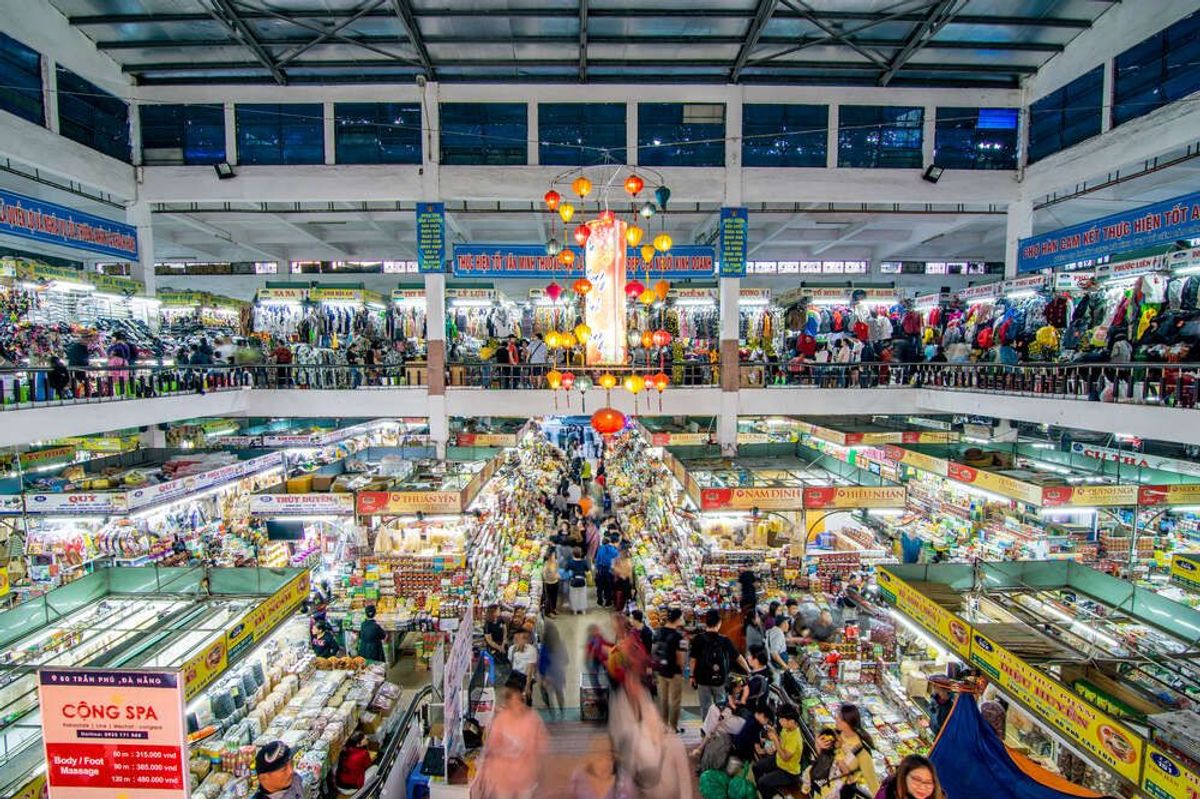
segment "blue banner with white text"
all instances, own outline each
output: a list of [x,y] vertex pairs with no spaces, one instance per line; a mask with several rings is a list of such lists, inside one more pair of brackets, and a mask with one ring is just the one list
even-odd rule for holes
[[746,265],[748,245],[748,210],[743,207],[723,207],[720,212],[719,229],[720,253],[720,273],[722,277],[741,277],[746,275]]
[[445,271],[445,232],[446,224],[444,203],[420,202],[416,209],[416,234],[418,273],[440,273]]
[[5,190],[0,190],[0,233],[44,243],[97,253],[123,259],[136,260],[138,256],[137,230],[133,226]]
[[[473,244],[454,246],[453,271],[454,276],[484,278],[522,278],[581,277],[584,273],[582,248],[570,247],[576,254],[572,266],[565,266],[542,245]],[[651,277],[677,280],[684,279],[711,279],[715,269],[715,251],[713,247],[701,245],[679,245],[655,256],[649,270]],[[646,266],[636,248],[627,248],[627,269],[630,277],[645,278]]]

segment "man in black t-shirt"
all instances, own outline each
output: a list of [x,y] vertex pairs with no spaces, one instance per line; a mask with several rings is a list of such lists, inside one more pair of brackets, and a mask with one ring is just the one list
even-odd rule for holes
[[508,636],[507,626],[502,619],[498,607],[493,605],[487,608],[485,618],[483,630],[484,634],[484,646],[486,650],[493,658],[499,672],[501,667],[507,664]]
[[695,637],[691,644],[690,662],[692,687],[697,690],[700,703],[700,717],[706,719],[709,708],[714,704],[723,704],[726,699],[726,686],[734,663],[745,672],[751,671],[746,661],[737,651],[730,639],[719,632],[721,620],[717,609],[709,609],[704,616],[705,631]]
[[683,676],[683,669],[685,662],[685,640],[682,631],[682,611],[676,607],[668,611],[665,625],[657,631],[651,653],[657,688],[657,699],[659,711],[670,730],[678,730],[682,698]]

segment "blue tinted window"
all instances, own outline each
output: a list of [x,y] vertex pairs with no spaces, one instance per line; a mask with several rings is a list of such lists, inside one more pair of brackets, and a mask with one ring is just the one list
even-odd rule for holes
[[41,62],[39,53],[7,35],[0,33],[0,108],[39,125],[45,124],[41,73]]
[[638,163],[647,166],[725,166],[725,138],[724,106],[719,104],[638,103]]
[[144,163],[216,164],[225,161],[225,131],[223,106],[215,104],[196,105],[140,105],[141,137]]
[[336,103],[334,107],[335,127],[335,155],[337,163],[356,164],[420,164],[422,160],[422,130],[421,109],[419,104],[378,103]]
[[922,142],[923,109],[919,107],[904,107],[844,105],[839,107],[839,144],[838,167],[881,168],[919,168],[923,167]]
[[582,166],[609,162],[626,163],[626,105],[622,103],[543,103],[538,106],[539,163],[545,165]]
[[752,167],[825,167],[827,163],[828,106],[819,105],[783,104],[745,104],[743,108],[742,143],[742,165]]
[[937,112],[934,163],[946,169],[999,170],[1011,170],[1016,168],[1018,145],[1018,109],[1012,108],[938,107]]
[[525,165],[528,160],[528,111],[525,103],[441,103],[440,108],[441,154],[440,163],[448,165]]
[[283,165],[322,164],[324,160],[324,141],[323,108],[321,104],[238,104],[235,109],[238,152],[239,163],[249,165]]
[[59,65],[57,72],[59,123],[61,135],[112,157],[128,162],[131,158],[128,104],[65,68]]
[[1100,133],[1103,73],[1103,67],[1099,66],[1059,89],[1033,103],[1030,107],[1029,134],[1029,162],[1032,163]]
[[1200,71],[1196,68],[1200,60],[1200,12],[1196,12],[1117,56],[1114,66],[1113,122],[1115,126],[1200,90]]

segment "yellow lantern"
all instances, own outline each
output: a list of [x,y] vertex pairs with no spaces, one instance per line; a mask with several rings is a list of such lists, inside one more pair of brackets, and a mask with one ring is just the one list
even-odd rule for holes
[[661,252],[665,252],[669,251],[673,243],[672,239],[667,233],[662,233],[655,237],[653,244],[655,249]]
[[653,290],[659,300],[666,300],[669,291],[670,285],[666,280],[660,280],[653,285]]
[[641,392],[645,387],[645,381],[643,377],[636,374],[626,377],[623,384],[626,390],[635,395]]
[[562,383],[562,373],[556,370],[552,370],[546,373],[546,381],[549,388],[556,390],[560,388]]
[[591,328],[586,323],[581,323],[574,328],[574,334],[577,340],[581,343],[585,343],[590,339],[592,332]]
[[648,268],[652,264],[655,254],[655,247],[650,244],[641,245],[640,252],[643,261]]
[[572,332],[568,331],[560,333],[559,338],[559,347],[566,349],[573,349],[578,343],[575,336]]
[[648,307],[658,300],[658,295],[651,289],[645,289],[638,297],[638,302]]
[[641,335],[640,341],[643,348],[648,350],[652,345],[653,341],[652,337],[652,333],[649,331],[644,331]]
[[581,199],[586,197],[592,190],[592,183],[586,176],[580,176],[573,181],[572,185],[572,189]]
[[644,236],[644,230],[636,226],[632,225],[627,228],[625,236],[627,242],[630,247],[638,247]]
[[548,331],[544,337],[544,343],[548,349],[555,349],[559,347],[559,334],[555,331]]
[[569,203],[561,203],[558,207],[558,212],[563,222],[568,223],[574,217],[575,209],[573,205]]
[[605,373],[598,378],[598,382],[601,387],[606,390],[611,390],[617,383],[617,378],[610,373]]

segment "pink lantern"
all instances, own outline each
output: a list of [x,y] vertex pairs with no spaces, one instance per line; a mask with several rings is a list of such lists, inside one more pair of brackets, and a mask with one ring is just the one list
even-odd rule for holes
[[557,282],[553,282],[545,288],[546,296],[553,302],[557,302],[563,291],[563,288]]

